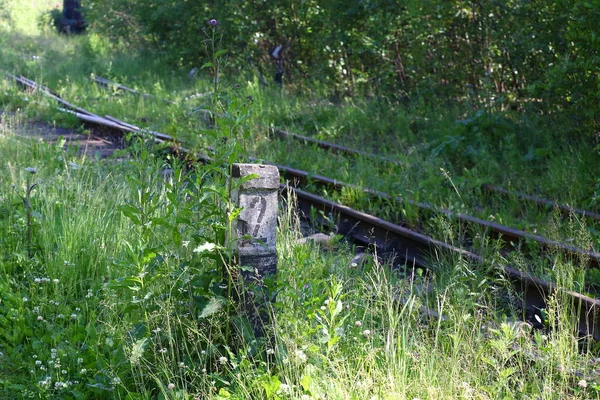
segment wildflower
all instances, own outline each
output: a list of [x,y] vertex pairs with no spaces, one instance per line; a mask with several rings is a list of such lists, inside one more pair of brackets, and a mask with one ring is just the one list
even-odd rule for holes
[[73,313],[72,315],[71,313],[71,319],[73,320],[77,319],[77,314]]
[[34,174],[38,171],[34,168],[32,167],[28,167],[24,169],[26,170],[24,171],[26,171],[32,174]]
[[222,356],[219,359],[219,363],[223,365],[225,365],[227,363],[228,359],[226,357]]
[[82,370],[81,368],[80,374],[83,375],[87,373],[87,369],[83,368]]
[[37,317],[38,322],[39,321],[43,321],[43,317],[41,315]]
[[77,364],[79,364],[83,363],[83,358],[78,358],[77,360]]
[[362,332],[363,336],[367,337],[371,335],[371,331],[367,329]]
[[56,317],[60,319],[64,318],[64,315],[63,314],[60,314]]
[[117,385],[121,383],[121,379],[118,377],[114,377],[112,380],[112,384],[115,385]]
[[281,383],[279,388],[281,392],[285,393],[289,393],[290,389],[290,386],[284,383]]
[[162,349],[159,349],[159,351],[161,354],[165,354],[167,351],[168,350],[164,348],[160,348]]
[[326,308],[325,306],[321,306],[320,308],[323,312],[324,310],[325,312]]
[[301,396],[301,400],[310,400],[311,398],[311,396],[306,394],[304,394]]
[[35,360],[35,365],[39,365],[38,366],[42,364],[43,363],[39,360],[37,360],[36,362]]
[[40,284],[42,281],[42,279],[38,278],[36,278],[35,277],[34,282]]
[[307,357],[305,353],[301,350],[296,350],[295,353],[296,356],[299,361],[304,363],[305,362],[307,361]]
[[272,355],[276,352],[273,349],[269,348],[268,350],[267,348],[266,354],[268,355]]
[[587,382],[585,379],[583,379],[578,382],[578,386],[582,388],[587,388],[588,383]]
[[171,390],[173,390],[175,388],[175,384],[171,383],[168,384],[168,389]]
[[61,372],[63,374],[67,374],[67,371],[63,369]]
[[212,19],[208,21],[208,24],[211,26],[215,27],[219,25],[219,23],[216,19]]
[[53,281],[56,285],[57,284],[59,283],[59,279],[55,279],[57,278],[53,279]]
[[362,322],[359,320],[357,320],[354,325],[357,327],[361,327],[362,326]]
[[27,302],[29,299],[27,297],[23,297],[22,301],[23,299],[23,302]]

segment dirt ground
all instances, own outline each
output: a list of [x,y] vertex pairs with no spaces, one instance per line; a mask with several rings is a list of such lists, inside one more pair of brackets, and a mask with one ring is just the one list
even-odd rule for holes
[[0,109],[0,132],[7,130],[13,131],[15,135],[24,138],[43,141],[49,143],[57,143],[60,139],[65,139],[64,148],[78,149],[80,154],[85,154],[89,157],[96,157],[105,158],[110,156],[117,150],[123,148],[122,139],[110,135],[95,127],[85,127],[85,129],[79,130],[65,128],[54,126],[46,122],[40,122],[26,123],[15,121],[14,115],[4,113]]

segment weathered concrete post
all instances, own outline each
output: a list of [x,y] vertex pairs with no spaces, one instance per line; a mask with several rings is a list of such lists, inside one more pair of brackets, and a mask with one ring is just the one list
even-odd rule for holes
[[[257,337],[265,337],[265,326],[269,323],[271,306],[269,293],[264,284],[264,278],[277,275],[277,263],[276,240],[278,204],[279,172],[275,166],[255,164],[234,164],[232,170],[232,178],[244,181],[232,192],[232,199],[236,206],[242,209],[233,226],[235,236],[237,261],[246,285],[241,295],[247,315]],[[248,179],[252,174],[257,177]]]

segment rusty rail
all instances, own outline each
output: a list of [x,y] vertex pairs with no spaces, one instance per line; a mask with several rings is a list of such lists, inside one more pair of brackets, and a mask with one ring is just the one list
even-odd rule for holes
[[481,186],[482,191],[490,193],[496,193],[508,197],[515,197],[520,200],[537,204],[541,208],[556,209],[564,215],[568,215],[575,214],[598,221],[600,221],[600,214],[590,211],[561,204],[554,201],[525,194],[516,191],[512,191],[489,184],[485,184]]
[[[338,232],[366,245],[374,245],[385,251],[394,252],[408,264],[426,268],[431,257],[441,253],[451,254],[462,258],[475,265],[484,265],[490,263],[476,254],[433,239],[427,236],[331,201],[288,185],[282,185],[282,188],[289,190],[296,194],[299,208],[306,215],[310,215],[310,209],[314,208],[335,217],[337,222],[336,227]],[[504,274],[518,292],[523,293],[524,311],[539,315],[540,311],[547,308],[547,299],[558,294],[563,294],[579,312],[577,316],[579,333],[584,336],[590,335],[596,340],[600,340],[600,301],[578,293],[558,287],[551,283],[522,272],[510,266],[497,264],[492,266]]]
[[[280,129],[269,129],[270,134],[280,139],[290,139],[309,144],[313,144],[320,148],[325,149],[337,154],[338,153],[368,157],[406,167],[411,167],[411,165],[400,161],[380,156],[376,154],[369,153],[328,142],[319,140]],[[485,192],[499,194],[505,196],[513,196],[521,200],[537,204],[541,208],[546,208],[557,209],[564,215],[576,214],[584,217],[600,221],[600,214],[595,212],[569,206],[550,200],[516,192],[512,192],[506,189],[490,184],[482,184],[481,189]]]
[[406,163],[377,155],[339,145],[329,142],[317,140],[316,139],[279,129],[269,129],[269,133],[274,136],[281,139],[285,139],[289,138],[306,143],[315,145],[320,148],[326,149],[335,153],[345,154],[359,156],[364,156],[400,166],[406,167],[410,167],[410,165]]
[[277,165],[282,176],[291,181],[296,181],[304,184],[313,183],[330,189],[339,190],[347,188],[362,192],[372,197],[401,203],[405,202],[418,209],[421,215],[425,213],[433,213],[442,214],[448,217],[453,218],[460,222],[480,227],[494,239],[501,239],[508,245],[518,245],[527,246],[527,242],[535,242],[545,249],[557,250],[571,257],[588,260],[588,267],[595,268],[600,268],[600,253],[582,249],[536,235],[460,213],[455,213],[449,210],[433,206],[433,205],[392,196],[386,193],[346,183],[326,177],[282,165]]

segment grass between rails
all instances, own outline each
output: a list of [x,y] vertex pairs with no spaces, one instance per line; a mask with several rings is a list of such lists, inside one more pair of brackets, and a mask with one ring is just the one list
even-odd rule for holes
[[[145,229],[132,223],[119,207],[135,200],[138,189],[122,176],[145,176],[148,190],[165,206],[151,212],[154,219],[164,214],[175,186],[189,195],[177,174],[163,182],[163,162],[149,155],[132,161],[93,162],[73,156],[54,146],[15,139],[10,121],[4,120],[0,146],[0,170],[1,243],[0,282],[0,398],[120,398],[124,399],[263,398],[278,399],[315,398],[499,398],[588,398],[597,396],[596,371],[590,351],[573,337],[574,324],[560,298],[545,311],[556,326],[552,332],[532,331],[527,324],[502,320],[500,294],[510,293],[498,276],[493,291],[483,283],[491,278],[456,259],[437,260],[433,278],[410,283],[389,266],[370,259],[361,266],[350,265],[350,248],[321,251],[313,245],[296,244],[300,226],[292,209],[282,209],[278,238],[280,261],[278,309],[274,323],[275,344],[272,358],[259,357],[252,341],[235,344],[225,340],[224,308],[215,307],[209,313],[197,299],[206,293],[192,277],[210,276],[212,261],[191,250],[202,241],[195,230],[182,232],[181,244],[176,244],[169,230],[154,225],[146,243],[141,241]],[[38,183],[31,196],[33,258],[27,257],[26,208],[19,195],[32,183]],[[137,277],[145,282],[135,292],[114,283],[121,277]],[[418,310],[424,304],[446,318],[423,317]],[[556,265],[564,270],[564,285],[573,280],[565,265]],[[37,173],[32,175],[25,167],[36,167]],[[176,207],[183,210],[187,204],[177,202]]]

